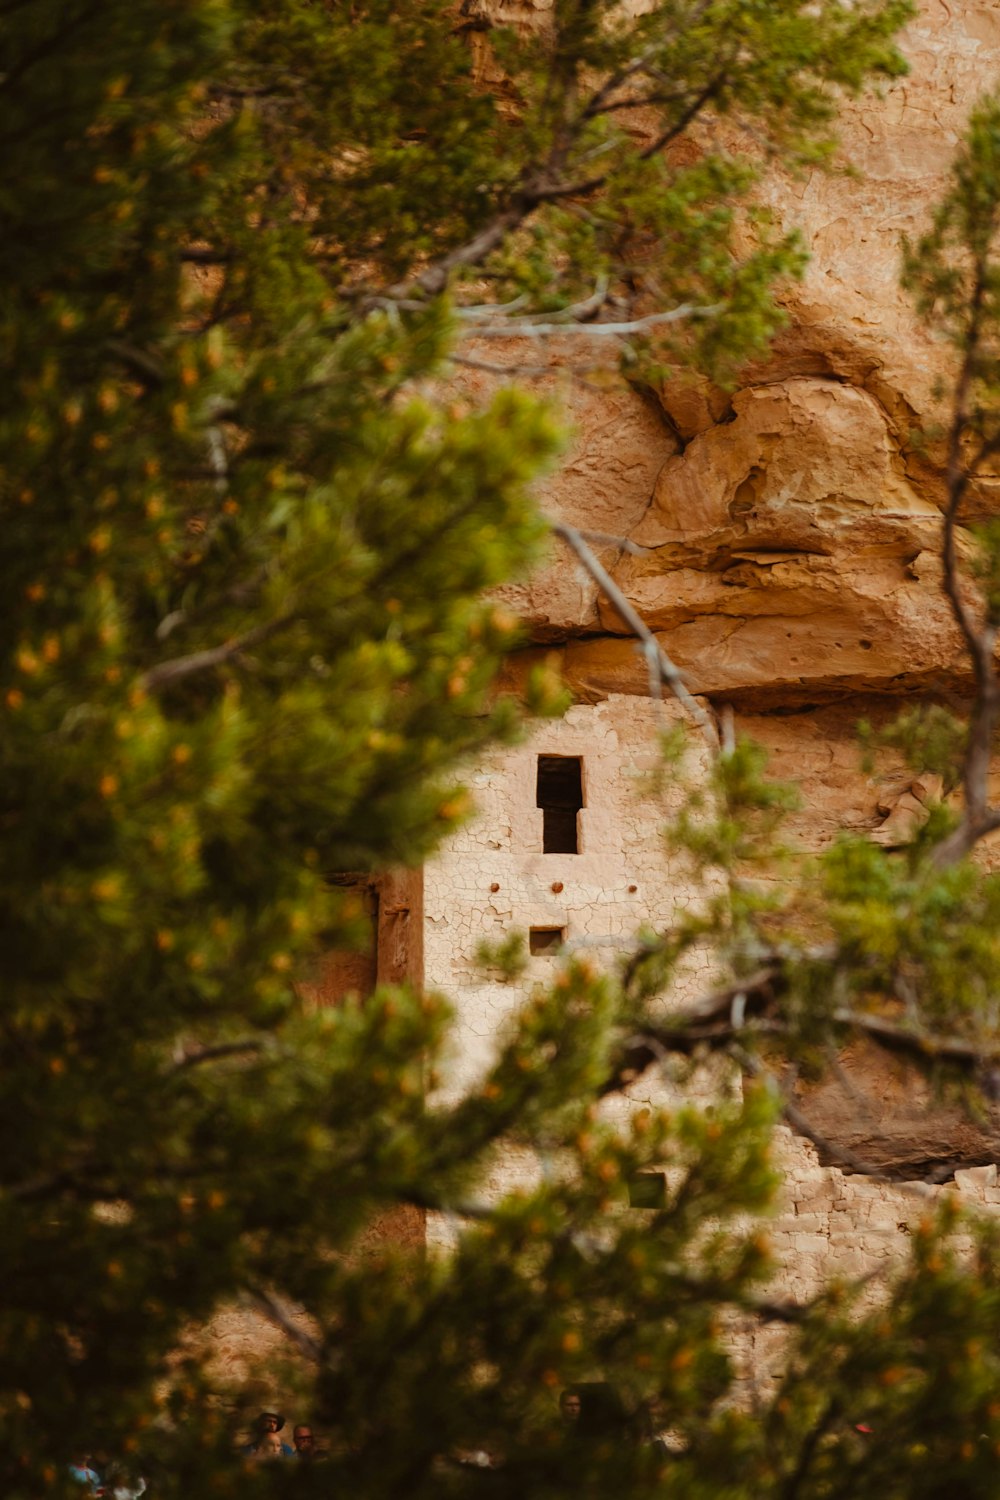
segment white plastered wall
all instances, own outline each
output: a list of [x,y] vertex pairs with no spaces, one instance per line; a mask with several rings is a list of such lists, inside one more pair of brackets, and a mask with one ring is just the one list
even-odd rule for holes
[[[474,960],[477,946],[535,926],[565,927],[568,946],[586,951],[600,967],[611,966],[643,924],[662,930],[680,910],[701,899],[679,857],[667,854],[662,835],[672,796],[652,796],[648,779],[659,763],[658,736],[680,718],[676,705],[614,695],[597,705],[573,707],[562,720],[540,723],[521,746],[491,753],[469,778],[478,809],[476,817],[452,838],[426,869],[425,910],[426,983],[447,993],[458,1011],[455,1041],[444,1092],[461,1091],[487,1067],[506,1018],[522,1004],[530,987],[555,973],[553,958],[531,958],[524,979],[511,985],[489,977]],[[959,1193],[962,1203],[989,1213],[1000,1213],[1000,1187],[995,1166],[958,1172],[954,1183],[941,1188],[886,1184],[820,1166],[810,1145],[780,1129],[774,1154],[785,1184],[770,1230],[778,1266],[774,1291],[801,1301],[812,1297],[829,1274],[857,1277],[889,1270],[905,1251],[911,1228],[941,1193]],[[542,811],[536,807],[537,758],[547,754],[582,757],[584,806],[579,816],[579,854],[542,854]],[[749,1384],[767,1384],[785,1334],[765,1328],[736,1340]],[[536,1174],[539,1165],[525,1157],[500,1163],[486,1189],[493,1192]],[[616,1107],[667,1100],[671,1092],[650,1076]],[[683,987],[695,993],[712,982],[694,963]],[[685,772],[697,776],[707,762],[694,741]],[[451,1235],[433,1215],[428,1240],[446,1245]],[[866,1287],[865,1301],[877,1298],[883,1284],[878,1274]]]
[[[513,985],[485,975],[474,956],[481,942],[496,943],[514,930],[527,934],[531,927],[565,928],[568,949],[586,952],[600,968],[611,966],[644,924],[663,930],[697,895],[679,857],[667,854],[662,833],[673,795],[651,796],[650,778],[660,764],[659,736],[679,720],[676,706],[634,697],[614,696],[597,705],[572,707],[562,720],[541,721],[522,745],[492,753],[469,778],[479,812],[429,864],[425,873],[425,983],[446,993],[457,1008],[456,1045],[447,1080],[449,1089],[461,1088],[485,1069],[505,1018],[521,1004],[533,984],[554,976],[556,959],[546,956],[530,958],[524,979]],[[543,854],[543,811],[535,805],[539,755],[581,757],[584,807],[578,814],[578,854]],[[703,759],[695,745],[686,761],[689,774]]]

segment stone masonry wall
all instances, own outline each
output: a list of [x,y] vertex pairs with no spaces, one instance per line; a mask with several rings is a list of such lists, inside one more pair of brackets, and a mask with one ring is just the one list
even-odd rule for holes
[[[777,774],[800,783],[804,804],[793,825],[804,848],[820,848],[845,827],[891,845],[937,789],[916,783],[891,757],[864,772],[854,746],[857,720],[885,721],[912,695],[960,706],[970,687],[969,669],[941,590],[942,453],[916,434],[940,422],[954,354],[921,323],[899,285],[901,235],[919,236],[945,187],[949,165],[976,99],[1000,80],[1000,7],[995,0],[920,0],[901,40],[911,73],[846,103],[839,120],[845,155],[856,175],[768,171],[761,190],[779,225],[799,225],[812,258],[803,281],[781,291],[789,322],[768,355],[743,371],[733,392],[680,376],[642,393],[623,385],[596,392],[555,372],[568,350],[548,349],[553,371],[538,387],[560,400],[576,432],[569,464],[545,490],[546,510],[594,534],[628,539],[641,550],[600,542],[601,560],[683,670],[693,691],[736,708],[737,722],[772,750]],[[428,870],[427,975],[459,1003],[462,1058],[455,1080],[475,1073],[518,993],[473,975],[475,943],[517,926],[552,923],[605,956],[641,920],[658,925],[691,894],[663,858],[655,831],[664,811],[638,796],[630,767],[646,765],[654,720],[644,664],[619,616],[565,552],[554,546],[547,566],[504,595],[526,620],[536,643],[509,672],[509,686],[541,655],[556,655],[579,701],[563,725],[540,727],[529,744],[483,763],[473,779],[481,813]],[[863,1154],[865,1131],[889,1144],[903,1170],[946,1156],[963,1163],[945,1188],[888,1187],[820,1165],[813,1149],[787,1135],[781,1145],[786,1190],[773,1233],[787,1293],[807,1296],[831,1269],[852,1276],[885,1266],[904,1248],[910,1227],[936,1194],[956,1192],[988,1213],[1000,1212],[1000,1133],[978,1133],[955,1112],[933,1108],[880,1057],[851,1055],[849,1091],[832,1082],[809,1097],[807,1114]],[[582,754],[589,769],[580,856],[542,856],[532,782],[533,757],[551,747],[553,753]],[[551,0],[482,0],[522,25],[543,25]],[[1000,476],[990,473],[971,499],[981,514],[996,512]],[[503,377],[471,374],[461,383],[471,400],[483,399]],[[760,1338],[750,1363],[753,1376],[766,1379],[770,1338]],[[551,972],[551,959],[535,959],[529,979]],[[992,867],[999,857],[996,841],[980,855]],[[513,343],[505,357],[516,365],[525,351]]]
[[[597,964],[610,964],[643,924],[664,928],[694,895],[663,847],[662,830],[667,804],[643,791],[658,763],[657,732],[677,721],[676,707],[618,695],[598,705],[572,707],[562,720],[541,722],[522,746],[492,753],[469,778],[479,810],[475,820],[456,834],[425,870],[425,983],[446,993],[457,1006],[458,1023],[449,1086],[457,1089],[484,1068],[505,1017],[522,1003],[531,984],[552,978],[557,960],[551,956],[531,957],[525,979],[516,985],[489,978],[474,961],[481,942],[495,943],[514,929],[526,934],[531,927],[565,928],[568,949],[587,951]],[[535,805],[538,755],[577,756],[582,758],[584,806],[579,814],[579,854],[542,853],[543,812]]]
[[[598,965],[610,966],[641,924],[664,928],[678,910],[700,899],[676,858],[667,858],[661,832],[672,798],[651,794],[649,776],[658,761],[657,734],[679,716],[675,706],[617,694],[595,705],[576,705],[562,721],[543,722],[515,749],[494,752],[471,777],[479,814],[449,842],[425,871],[425,982],[448,993],[457,1009],[456,1046],[447,1088],[455,1091],[472,1081],[486,1065],[507,1017],[519,1006],[534,983],[551,980],[558,960],[550,956],[531,958],[525,978],[514,984],[495,981],[476,964],[476,946],[534,926],[565,927],[567,949],[587,952]],[[782,1129],[775,1149],[785,1185],[770,1233],[779,1267],[774,1293],[804,1300],[832,1274],[851,1278],[887,1270],[904,1250],[911,1228],[938,1194],[958,1192],[964,1203],[1000,1213],[996,1165],[959,1170],[945,1187],[876,1182],[820,1164],[812,1146]],[[882,765],[863,775],[850,735],[850,714],[827,712],[818,732],[802,741],[813,749],[795,761],[795,747],[803,732],[783,720],[754,719],[748,727],[775,741],[777,769],[799,772],[805,806],[795,821],[800,844],[820,847],[843,825],[877,833],[884,808],[905,782],[897,764]],[[546,754],[582,757],[584,796],[578,854],[542,854],[542,813],[535,805],[537,757]],[[781,1331],[763,1330],[743,1350],[748,1384],[766,1382],[780,1348]],[[634,1104],[669,1098],[669,1089],[648,1078],[637,1089]],[[512,1160],[491,1185],[497,1189],[532,1170],[531,1163]],[[710,971],[693,966],[683,986],[692,994],[711,982]],[[693,750],[684,769],[695,776],[705,761]],[[826,817],[809,815],[817,799],[825,803]],[[432,1224],[431,1241],[445,1242],[448,1235]],[[875,1275],[866,1295],[877,1298],[880,1279]],[[919,1130],[916,1100],[910,1129]]]

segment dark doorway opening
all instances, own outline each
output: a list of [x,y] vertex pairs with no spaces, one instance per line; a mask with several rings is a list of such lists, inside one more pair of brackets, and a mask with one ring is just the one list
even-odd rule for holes
[[543,853],[579,853],[577,815],[583,806],[582,761],[580,757],[540,755],[538,759],[536,805],[543,809]]

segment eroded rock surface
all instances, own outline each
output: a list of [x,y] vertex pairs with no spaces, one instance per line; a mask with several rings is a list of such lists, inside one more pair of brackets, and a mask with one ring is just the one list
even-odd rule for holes
[[[856,694],[967,690],[968,672],[940,586],[938,554],[943,487],[933,429],[945,412],[935,389],[951,372],[950,348],[920,324],[899,282],[901,236],[919,234],[946,184],[948,168],[973,104],[1000,76],[1000,12],[993,0],[923,0],[902,41],[912,73],[845,105],[840,123],[844,157],[857,174],[768,172],[761,193],[781,224],[799,227],[812,256],[804,280],[784,293],[790,323],[766,358],[748,367],[732,396],[690,378],[671,381],[657,394],[664,418],[658,427],[647,398],[626,388],[610,393],[568,386],[564,398],[579,439],[570,467],[546,498],[555,513],[594,533],[627,537],[645,549],[637,557],[603,544],[601,558],[699,691],[756,707],[779,709]],[[527,617],[536,641],[563,645],[567,677],[582,697],[595,702],[610,692],[647,692],[647,673],[613,608],[597,596],[572,559],[564,554],[510,598]],[[545,0],[518,0],[517,17],[543,19]],[[995,483],[987,480],[979,497],[981,508],[994,508]]]
[[[769,173],[762,193],[780,224],[799,227],[813,258],[802,281],[783,294],[790,322],[767,356],[746,368],[734,393],[692,378],[672,380],[656,393],[663,429],[653,437],[648,393],[617,392],[611,425],[591,422],[593,396],[567,386],[565,400],[586,460],[575,476],[603,475],[595,484],[563,481],[547,499],[557,513],[590,533],[618,535],[639,549],[595,543],[605,566],[684,672],[693,690],[736,707],[738,723],[771,749],[776,772],[801,784],[804,805],[792,824],[804,846],[819,849],[846,828],[890,847],[921,820],[935,791],[889,758],[873,774],[862,770],[854,731],[859,718],[887,722],[907,695],[925,694],[958,705],[970,689],[968,665],[941,587],[942,453],[934,431],[947,414],[939,392],[952,375],[952,350],[920,324],[899,282],[901,237],[919,235],[946,186],[949,166],[975,100],[1000,79],[1000,9],[994,0],[922,0],[903,41],[912,74],[846,105],[840,122],[845,155],[857,175]],[[958,1108],[938,1107],[874,1055],[844,1057],[844,1072],[802,1096],[815,1125],[835,1143],[904,1177],[992,1162],[1000,1148],[997,1121],[977,1127]],[[517,598],[538,643],[520,667],[555,649],[569,683],[584,703],[651,691],[646,664],[610,601],[597,595],[565,552]],[[659,463],[645,494],[643,465],[632,461],[617,504],[607,480],[648,431]],[[987,477],[976,497],[978,513],[1000,510],[999,479]],[[811,1238],[834,1244],[828,1216],[809,1226]],[[543,0],[520,0],[520,11],[545,11]],[[818,1181],[810,1165],[802,1182]]]
[[[907,476],[886,415],[874,396],[847,384],[802,377],[745,389],[733,399],[733,420],[708,429],[662,467],[648,512],[630,538],[645,549],[640,557],[625,556],[616,569],[618,582],[701,692],[747,695],[758,689],[784,701],[847,689],[876,689],[960,671],[959,642],[938,584],[939,510]],[[601,620],[609,632],[623,629],[611,607],[602,607]]]

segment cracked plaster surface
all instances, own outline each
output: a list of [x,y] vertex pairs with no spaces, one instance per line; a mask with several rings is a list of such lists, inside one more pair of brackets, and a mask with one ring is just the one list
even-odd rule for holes
[[[669,802],[650,796],[647,781],[659,764],[657,734],[677,720],[678,709],[636,698],[614,697],[599,705],[572,707],[562,720],[541,722],[521,746],[492,754],[470,778],[478,815],[441,850],[425,871],[425,981],[450,995],[458,1008],[458,1040],[448,1087],[463,1087],[485,1067],[504,1019],[523,1002],[530,985],[553,978],[557,960],[548,956],[530,957],[525,980],[504,984],[481,970],[474,958],[480,943],[495,943],[511,932],[540,927],[565,929],[567,949],[587,953],[599,967],[609,965],[630,945],[640,924],[666,927],[696,893],[684,879],[681,861],[666,852],[661,831]],[[536,805],[537,760],[541,754],[582,758],[584,806],[578,815],[579,854],[542,853],[543,812]]]
[[[558,960],[533,957],[522,980],[503,984],[475,963],[477,946],[535,926],[564,926],[569,949],[587,952],[598,967],[612,967],[641,924],[664,929],[677,912],[703,899],[680,860],[667,858],[660,830],[681,792],[652,793],[648,779],[658,762],[658,734],[681,717],[678,707],[633,696],[613,695],[594,705],[578,704],[561,720],[538,724],[524,744],[496,752],[479,764],[470,780],[478,805],[476,817],[452,838],[425,870],[425,982],[449,994],[457,1010],[456,1042],[443,1094],[453,1096],[474,1085],[489,1064],[507,1021],[537,984],[552,981]],[[954,1182],[934,1189],[876,1182],[821,1165],[812,1146],[780,1130],[775,1153],[784,1186],[769,1230],[778,1264],[774,1291],[800,1300],[813,1296],[827,1276],[886,1272],[905,1250],[911,1226],[933,1199],[949,1191],[987,1214],[1000,1212],[996,1167],[958,1170]],[[862,773],[850,707],[837,706],[787,717],[737,715],[737,724],[770,745],[776,774],[790,773],[803,789],[803,804],[790,829],[805,847],[820,848],[847,825],[876,835],[886,808],[907,791],[909,772],[890,754]],[[535,804],[537,758],[541,753],[582,757],[585,806],[580,814],[580,854],[542,854],[542,814]],[[781,1337],[766,1329],[735,1340],[749,1383],[767,1384],[780,1358]],[[636,1108],[674,1103],[679,1096],[673,1083],[649,1075],[607,1108],[608,1118],[623,1117]],[[488,1195],[535,1180],[542,1167],[532,1155],[518,1152],[497,1163],[484,1187]],[[685,974],[681,993],[697,994],[713,981],[707,958]],[[428,1226],[428,1242],[440,1248],[451,1243],[455,1227],[437,1218]],[[706,756],[694,748],[684,764],[686,777],[696,780],[706,772]],[[720,1077],[705,1076],[694,1095],[708,1100]],[[866,1296],[878,1296],[877,1275]]]

